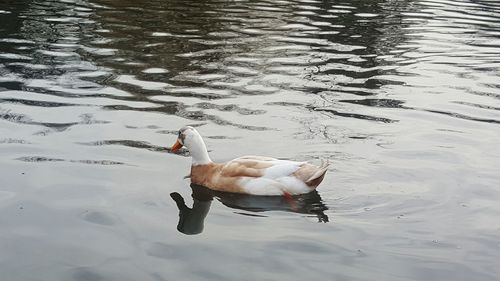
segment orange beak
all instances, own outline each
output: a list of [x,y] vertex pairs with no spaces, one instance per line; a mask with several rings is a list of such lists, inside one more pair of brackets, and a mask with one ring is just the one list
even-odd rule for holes
[[173,146],[172,144],[171,151],[171,152],[175,152],[184,146],[179,142],[178,138],[174,144]]

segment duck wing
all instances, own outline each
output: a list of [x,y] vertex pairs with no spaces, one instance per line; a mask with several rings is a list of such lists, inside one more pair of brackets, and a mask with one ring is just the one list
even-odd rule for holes
[[234,179],[234,181],[239,187],[242,193],[258,195],[282,195],[286,193],[297,194],[307,193],[313,190],[309,186],[293,174],[301,171],[302,167],[308,167],[313,165],[302,162],[275,159],[275,158],[255,156],[246,156],[238,158],[226,163],[222,168],[219,179],[226,182],[230,179]]
[[300,162],[257,156],[244,156],[222,164],[205,165],[205,167],[197,166],[192,166],[192,182],[198,184],[206,186],[214,190],[259,195],[305,194],[312,191],[322,181],[328,165],[323,165],[319,167],[305,162]]
[[231,177],[261,177],[270,179],[274,179],[291,175],[307,162],[298,162],[259,156],[245,156],[243,157],[237,158],[226,163],[221,170],[221,175]]

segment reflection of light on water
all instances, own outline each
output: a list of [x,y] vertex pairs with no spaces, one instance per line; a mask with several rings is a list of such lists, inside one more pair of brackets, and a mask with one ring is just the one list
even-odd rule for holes
[[[240,280],[242,271],[253,279],[278,279],[283,271],[298,279],[384,279],[434,279],[438,276],[470,280],[497,280],[497,219],[500,212],[498,161],[499,82],[498,63],[499,6],[491,1],[458,2],[412,1],[352,1],[339,5],[322,1],[165,1],[126,0],[60,1],[0,1],[0,152],[1,156],[0,203],[2,276],[15,276],[19,279],[137,279]],[[294,214],[292,208],[278,201],[283,211],[266,212],[277,204],[217,196],[207,217],[203,239],[180,236],[172,225],[179,222],[173,201],[165,196],[184,184],[182,177],[189,169],[188,159],[167,152],[178,128],[186,124],[203,126],[212,155],[222,161],[248,153],[303,160],[330,158],[334,164],[319,190],[325,203],[335,210],[335,224],[316,224],[316,213]],[[220,276],[207,274],[225,261],[239,261],[223,268]]]
[[16,193],[14,192],[4,191],[0,191],[0,201],[8,200],[16,196]]

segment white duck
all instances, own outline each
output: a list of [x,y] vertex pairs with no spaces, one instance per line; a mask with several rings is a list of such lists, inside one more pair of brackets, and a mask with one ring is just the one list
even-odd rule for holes
[[184,146],[190,151],[192,157],[191,178],[192,183],[204,186],[213,190],[228,192],[249,194],[256,195],[292,195],[303,194],[311,192],[322,182],[328,167],[328,162],[318,166],[313,165],[306,162],[298,162],[259,156],[246,156],[234,159],[225,163],[216,163],[212,162],[207,151],[206,145],[197,130],[189,126],[180,129],[177,140],[170,150],[174,152]]

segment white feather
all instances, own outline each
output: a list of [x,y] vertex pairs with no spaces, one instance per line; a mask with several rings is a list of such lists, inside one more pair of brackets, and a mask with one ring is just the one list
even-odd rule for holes
[[273,161],[273,166],[266,168],[263,177],[272,179],[276,179],[282,177],[291,175],[293,173],[299,169],[302,163],[289,161],[277,160],[279,161]]
[[282,195],[285,187],[278,182],[271,179],[261,177],[257,178],[243,177],[239,180],[239,183],[248,194],[259,195]]
[[306,185],[306,184],[295,177],[291,176],[285,176],[287,177],[282,177],[275,180],[287,188],[283,189],[288,193],[293,194],[291,195],[302,194],[307,193],[311,191],[311,188]]

